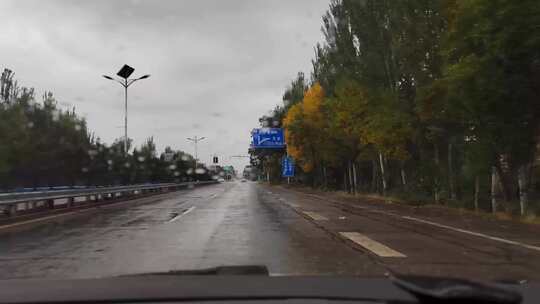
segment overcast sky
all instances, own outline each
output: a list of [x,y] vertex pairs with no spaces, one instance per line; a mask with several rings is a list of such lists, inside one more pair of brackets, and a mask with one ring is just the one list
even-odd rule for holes
[[223,164],[233,164],[240,171],[248,160],[230,159],[231,155],[246,155],[250,140],[250,130],[258,125],[258,118],[280,103],[283,90],[300,70],[309,74],[314,45],[321,40],[321,17],[328,5],[329,0],[229,1],[224,0],[162,1],[124,0],[81,1],[17,0],[0,2],[0,67],[13,69],[20,84],[35,88],[40,95],[45,90],[53,91],[62,109],[75,106],[77,112],[86,118],[90,129],[108,143],[123,135],[123,88],[118,84],[102,78],[102,74],[114,75],[123,64],[128,64],[135,68],[134,76],[151,74],[151,78],[136,83],[129,89],[128,134],[139,146],[148,136],[153,136],[160,151],[166,146],[193,153],[193,146],[185,139],[194,135],[208,137],[199,144],[199,158],[209,165],[213,154],[217,154]]

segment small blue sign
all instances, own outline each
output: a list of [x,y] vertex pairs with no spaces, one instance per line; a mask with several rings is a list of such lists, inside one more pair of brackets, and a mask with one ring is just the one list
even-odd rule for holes
[[294,168],[295,168],[294,164],[294,160],[290,157],[289,158],[288,156],[284,158],[282,164],[282,176],[285,177],[294,177]]
[[253,129],[251,134],[252,136],[252,141],[251,146],[254,148],[284,148],[285,144],[283,130],[282,128],[259,128],[257,129]]

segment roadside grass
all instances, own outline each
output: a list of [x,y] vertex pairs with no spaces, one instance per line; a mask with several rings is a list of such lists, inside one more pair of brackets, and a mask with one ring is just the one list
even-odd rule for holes
[[[530,202],[528,208],[528,213],[524,216],[519,215],[519,202],[515,201],[508,202],[499,200],[498,205],[499,210],[495,213],[491,212],[491,204],[488,197],[480,198],[478,206],[478,210],[475,210],[473,198],[471,197],[459,200],[441,199],[440,204],[434,203],[433,198],[411,193],[394,193],[388,196],[368,194],[360,194],[356,197],[366,196],[365,197],[377,198],[386,202],[410,205],[415,207],[446,208],[457,210],[461,213],[473,214],[485,218],[489,218],[507,221],[514,221],[533,224],[540,224],[540,218],[538,215],[540,203],[539,201]],[[352,196],[350,193],[346,195]]]

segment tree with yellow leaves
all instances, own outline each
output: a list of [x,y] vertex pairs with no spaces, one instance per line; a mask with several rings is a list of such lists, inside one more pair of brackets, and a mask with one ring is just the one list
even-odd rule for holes
[[322,163],[324,162],[323,152],[326,145],[325,140],[327,137],[325,136],[327,121],[323,110],[324,98],[324,91],[319,83],[314,83],[306,92],[302,101],[290,107],[283,121],[288,154],[294,158],[302,168],[304,172],[313,172],[316,170],[321,170],[321,176],[324,176],[324,171]]

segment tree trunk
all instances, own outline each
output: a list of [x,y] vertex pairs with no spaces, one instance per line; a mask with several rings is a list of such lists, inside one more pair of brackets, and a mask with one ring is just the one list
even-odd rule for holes
[[512,178],[510,177],[512,174],[509,169],[503,170],[503,165],[502,165],[500,160],[498,160],[495,167],[497,176],[497,180],[499,184],[502,194],[504,201],[511,201],[513,196],[512,193],[513,191],[511,189],[513,184],[515,185],[515,180],[512,184]]
[[439,150],[437,143],[434,146],[434,159],[437,171],[435,174],[435,178],[434,183],[435,184],[434,189],[434,196],[435,202],[437,205],[440,201],[440,186],[439,173],[440,169]]
[[478,211],[479,207],[479,203],[480,179],[478,175],[475,176],[474,199],[474,207],[475,211]]
[[324,187],[327,188],[328,188],[328,184],[327,175],[326,166],[324,166],[322,167],[323,173],[323,177]]
[[383,187],[383,196],[387,195],[386,194],[387,188],[387,183],[385,174],[385,170],[384,161],[382,153],[379,153],[379,157],[381,172],[381,179]]
[[353,180],[353,175],[351,161],[349,161],[348,164],[348,173],[350,189],[350,193],[353,194],[355,193],[354,185]]
[[402,185],[403,185],[403,189],[406,190],[407,188],[406,172],[405,171],[403,163],[400,169]]
[[371,188],[371,192],[378,192],[378,180],[379,182],[378,173],[377,166],[378,166],[377,162],[374,158],[372,161],[372,173]]
[[354,189],[354,193],[356,194],[358,191],[357,175],[356,164],[355,162],[352,162],[353,179]]
[[347,162],[347,179],[348,189],[348,193],[351,193],[352,195],[352,186],[351,179],[352,181],[350,166],[350,162]]
[[347,178],[347,170],[344,170],[344,175],[343,180],[344,190],[347,191],[348,191]]
[[520,167],[518,173],[519,196],[520,202],[520,214],[521,216],[525,215],[528,203],[529,178],[529,174],[530,168],[529,164],[525,164]]
[[348,184],[349,188],[348,191],[351,195],[353,193],[352,176],[351,168],[350,165],[350,161],[348,161],[347,164],[347,174]]
[[497,170],[495,166],[492,167],[491,180],[491,208],[493,213],[496,213],[497,211],[497,186],[498,182],[497,177]]
[[452,143],[448,143],[448,173],[449,189],[450,199],[455,200],[456,198],[455,183],[455,179],[453,169],[453,157],[452,159],[453,153],[453,147]]

